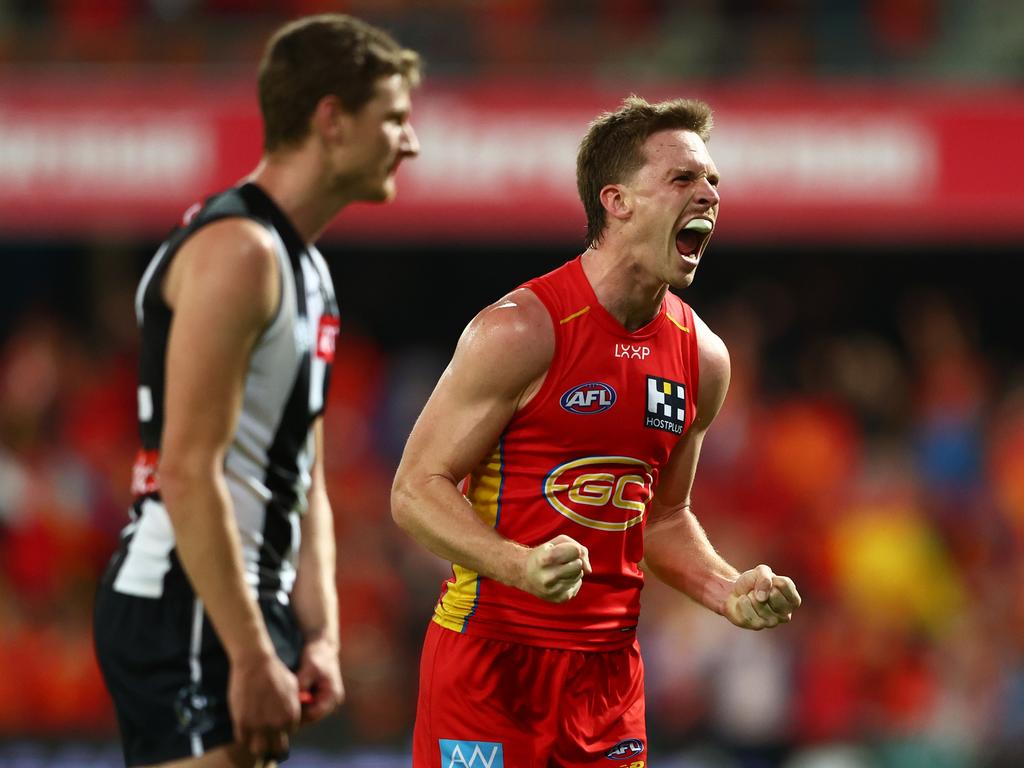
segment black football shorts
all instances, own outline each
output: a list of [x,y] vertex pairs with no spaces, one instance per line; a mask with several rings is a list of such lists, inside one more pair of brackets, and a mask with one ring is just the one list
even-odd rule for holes
[[[126,766],[141,766],[196,756],[234,741],[227,699],[229,660],[215,632],[196,597],[179,593],[155,598],[137,597],[116,592],[108,585],[99,586],[94,613],[94,631],[97,659],[117,713]],[[271,597],[258,601],[277,654],[293,671],[298,668],[303,640],[292,608]]]

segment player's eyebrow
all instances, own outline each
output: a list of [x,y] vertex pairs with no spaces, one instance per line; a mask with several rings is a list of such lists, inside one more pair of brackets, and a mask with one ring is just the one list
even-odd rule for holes
[[699,169],[695,168],[685,168],[681,166],[673,166],[667,172],[665,178],[674,178],[678,176],[686,176],[692,178],[696,178],[703,175],[707,177],[709,181],[712,185],[717,185],[721,179],[717,169],[700,167]]

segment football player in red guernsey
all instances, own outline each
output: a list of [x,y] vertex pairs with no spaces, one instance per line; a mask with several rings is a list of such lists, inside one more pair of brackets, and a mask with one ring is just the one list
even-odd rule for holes
[[463,766],[532,768],[622,765],[643,768],[647,763],[642,664],[635,634],[645,570],[742,628],[758,630],[788,622],[801,601],[793,581],[761,565],[741,573],[717,554],[690,508],[691,491],[703,437],[724,400],[730,376],[729,355],[722,341],[670,290],[690,285],[719,216],[718,172],[707,148],[713,116],[707,105],[689,99],[650,104],[635,96],[593,122],[577,154],[577,182],[588,220],[587,251],[559,268],[521,286],[479,313],[468,326],[408,440],[392,493],[393,517],[417,541],[454,564],[428,628],[422,656],[413,763],[416,768]]

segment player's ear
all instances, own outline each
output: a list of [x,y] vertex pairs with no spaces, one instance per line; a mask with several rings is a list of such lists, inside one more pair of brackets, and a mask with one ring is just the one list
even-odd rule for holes
[[337,143],[345,141],[349,135],[351,127],[352,115],[343,106],[337,95],[329,94],[322,97],[315,106],[311,119],[311,126],[314,133],[322,139],[331,143]]
[[628,219],[631,215],[632,211],[632,202],[627,190],[620,185],[610,184],[602,188],[599,194],[599,198],[608,215],[614,218],[622,220]]

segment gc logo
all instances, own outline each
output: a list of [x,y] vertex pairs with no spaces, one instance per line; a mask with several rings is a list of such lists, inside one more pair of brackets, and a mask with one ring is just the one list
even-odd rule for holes
[[647,502],[651,499],[653,481],[650,465],[640,460],[624,456],[596,456],[569,461],[553,469],[545,478],[543,488],[544,495],[549,504],[562,515],[585,527],[609,531],[624,531],[643,520]]

